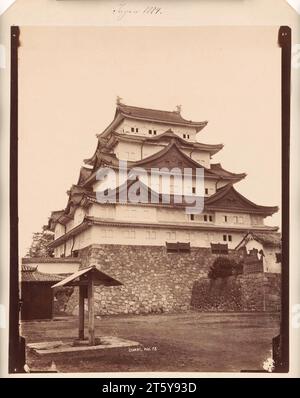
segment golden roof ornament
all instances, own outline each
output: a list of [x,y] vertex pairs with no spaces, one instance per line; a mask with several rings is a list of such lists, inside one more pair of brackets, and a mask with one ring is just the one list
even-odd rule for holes
[[177,105],[176,108],[176,113],[180,114],[182,109],[182,105]]

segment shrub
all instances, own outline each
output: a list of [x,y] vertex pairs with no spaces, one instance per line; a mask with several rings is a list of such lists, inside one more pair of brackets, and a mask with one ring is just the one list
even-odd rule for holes
[[216,258],[210,269],[208,273],[208,277],[211,279],[222,278],[228,277],[229,276],[238,274],[242,272],[241,264],[237,264],[236,261],[227,257],[219,257],[217,258]]

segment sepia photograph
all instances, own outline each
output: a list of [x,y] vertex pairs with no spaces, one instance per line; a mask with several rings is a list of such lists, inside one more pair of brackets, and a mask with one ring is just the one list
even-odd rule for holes
[[239,27],[72,27],[20,26],[16,31],[18,35],[17,83],[18,87],[18,270],[20,303],[19,322],[24,345],[24,368],[28,373],[157,372],[273,372],[277,365],[282,315],[282,124],[282,49],[278,42],[279,26]]

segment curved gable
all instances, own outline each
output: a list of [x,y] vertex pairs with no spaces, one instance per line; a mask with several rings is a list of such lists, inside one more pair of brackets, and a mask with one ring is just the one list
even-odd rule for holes
[[267,216],[271,215],[278,211],[278,207],[274,206],[261,206],[256,204],[252,202],[236,191],[232,184],[229,184],[224,187],[217,190],[215,194],[207,198],[206,197],[205,205],[212,209],[225,209],[228,211],[246,211],[250,213],[258,213]]
[[142,167],[147,169],[154,168],[161,168],[165,167],[169,169],[176,167],[182,169],[186,168],[190,168],[194,169],[197,168],[201,168],[207,170],[201,165],[182,152],[177,144],[175,140],[172,140],[169,145],[160,151],[150,156],[139,161],[133,163],[131,167]]

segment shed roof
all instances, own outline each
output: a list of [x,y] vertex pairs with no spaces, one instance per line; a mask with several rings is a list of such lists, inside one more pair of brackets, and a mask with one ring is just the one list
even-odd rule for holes
[[281,234],[276,232],[256,232],[251,231],[246,234],[241,241],[236,247],[235,250],[237,250],[246,245],[246,243],[250,241],[251,240],[255,240],[263,245],[263,246],[268,247],[280,248],[281,246]]
[[85,280],[87,281],[88,274],[92,274],[93,279],[95,284],[107,286],[118,286],[122,285],[122,283],[101,271],[95,266],[91,266],[80,270],[76,272],[64,279],[52,286],[52,288],[63,286],[78,286]]
[[38,271],[38,266],[36,266],[22,265],[21,272],[21,282],[55,282],[60,281],[64,278],[62,276],[54,274],[43,273]]

